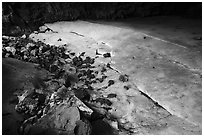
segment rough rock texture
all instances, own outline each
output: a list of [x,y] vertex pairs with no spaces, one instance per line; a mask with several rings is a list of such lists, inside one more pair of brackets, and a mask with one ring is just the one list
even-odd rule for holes
[[[36,124],[29,129],[26,130],[29,130],[24,133],[27,134],[32,134],[30,135],[37,134],[42,134],[40,135],[47,134],[65,134],[74,135],[74,129],[76,126],[76,122],[80,120],[80,116],[79,111],[77,108],[78,107],[70,107],[70,106],[65,104],[61,104],[55,108],[49,111],[52,111],[38,121]],[[49,133],[50,132],[52,133]]]
[[[3,80],[3,94],[4,98],[3,103],[3,113],[4,119],[3,126],[3,134],[91,134],[91,124],[85,117],[90,118],[93,111],[84,104],[82,100],[90,101],[90,96],[88,92],[93,90],[87,80],[85,81],[78,80],[77,72],[83,65],[88,65],[86,68],[93,64],[94,60],[88,56],[83,60],[80,56],[84,56],[81,54],[79,57],[75,56],[72,60],[69,56],[74,52],[68,54],[65,47],[52,47],[41,42],[35,42],[30,39],[14,37],[3,36],[3,73],[4,71]],[[88,78],[92,72],[89,68],[85,73],[80,73]],[[81,81],[81,87],[76,85],[77,81]],[[11,86],[12,82],[15,82],[14,87]],[[84,87],[84,82],[89,87]],[[9,116],[16,115],[12,118]],[[51,67],[56,66],[55,69]],[[81,118],[80,115],[84,115]],[[78,59],[81,63],[79,64]],[[36,63],[38,64],[31,64]]]

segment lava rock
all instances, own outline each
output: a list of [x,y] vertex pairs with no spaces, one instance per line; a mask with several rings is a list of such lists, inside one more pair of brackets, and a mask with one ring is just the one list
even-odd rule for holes
[[68,54],[62,53],[62,56],[61,57],[65,59],[71,58],[70,57]]
[[108,77],[103,75],[102,78],[103,80],[107,78]]
[[82,65],[83,63],[83,59],[80,57],[74,57],[72,60],[74,65],[78,67]]
[[70,107],[62,109],[64,107],[59,106],[56,110],[56,119],[54,119],[55,126],[59,129],[64,129],[69,131],[70,130],[74,130],[74,129],[76,125],[76,120],[77,122],[80,118],[80,116],[79,111],[77,107]]
[[114,84],[116,82],[113,80],[109,80],[108,82],[108,86],[110,86]]
[[12,53],[12,55],[15,55],[16,49],[13,47],[5,47],[5,50],[8,52]]
[[107,58],[111,57],[111,54],[110,53],[107,53],[103,54],[104,59],[105,58]]
[[110,98],[116,98],[117,95],[112,93],[110,95],[109,93],[107,97]]
[[104,81],[102,78],[97,78],[95,79],[101,83]]
[[86,52],[82,52],[79,56],[84,56]]
[[104,67],[103,66],[101,71],[102,73],[107,71],[108,70]]
[[128,90],[132,87],[129,85],[126,86],[125,84],[124,88],[127,90]]
[[67,88],[64,86],[60,87],[57,91],[57,96],[61,98],[62,99],[66,97],[67,92]]
[[77,71],[75,67],[73,67],[69,64],[65,64],[63,67],[64,71],[68,74],[75,74],[76,72]]
[[94,58],[88,57],[86,57],[84,61],[84,63],[89,64],[94,64]]
[[98,74],[100,72],[96,71],[95,70],[95,74]]
[[119,80],[123,82],[127,82],[129,80],[129,76],[125,74],[126,75],[121,75],[119,76]]
[[75,53],[73,52],[71,52],[70,55],[75,56]]

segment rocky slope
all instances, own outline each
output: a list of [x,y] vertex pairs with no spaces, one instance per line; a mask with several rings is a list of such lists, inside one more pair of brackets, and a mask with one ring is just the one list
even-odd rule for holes
[[[3,37],[3,59],[6,62],[14,58],[26,62],[30,62],[38,64],[36,69],[44,69],[48,71],[48,78],[40,78],[34,75],[34,80],[28,81],[29,89],[25,87],[20,89],[20,94],[15,93],[18,98],[14,106],[9,108],[15,108],[14,112],[19,115],[19,113],[24,117],[20,120],[18,134],[123,134],[201,134],[201,105],[201,73],[200,56],[194,56],[194,52],[172,44],[156,40],[141,33],[127,29],[108,26],[78,21],[80,22],[57,22],[53,24],[46,24],[30,35],[29,38],[19,38]],[[12,134],[9,130],[5,129],[3,134]],[[33,72],[29,67],[27,72]],[[2,92],[7,93],[7,88]]]

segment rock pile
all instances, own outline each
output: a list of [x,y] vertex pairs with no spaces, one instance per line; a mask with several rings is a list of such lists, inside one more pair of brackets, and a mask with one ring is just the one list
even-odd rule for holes
[[[91,84],[103,82],[107,77],[104,73],[108,69],[108,66],[102,66],[101,69],[96,69],[95,62],[95,58],[87,57],[85,52],[84,52],[77,56],[76,53],[69,50],[67,45],[63,45],[58,47],[45,44],[39,41],[35,42],[27,38],[11,37],[3,36],[3,40],[2,57],[5,58],[9,57],[27,62],[31,62],[37,64],[36,67],[40,69],[45,69],[51,73],[52,75],[49,80],[41,82],[44,85],[38,85],[37,82],[33,82],[34,88],[29,91],[22,91],[25,93],[18,96],[18,102],[15,108],[17,112],[25,116],[25,120],[21,126],[20,134],[91,134],[91,126],[90,122],[103,118],[113,103],[108,98],[100,97],[93,98],[92,95],[96,91]],[[114,84],[113,80],[108,80],[108,87]],[[111,56],[107,53],[104,58]],[[94,103],[99,105],[95,106],[92,106]],[[109,95],[110,98],[116,95]]]

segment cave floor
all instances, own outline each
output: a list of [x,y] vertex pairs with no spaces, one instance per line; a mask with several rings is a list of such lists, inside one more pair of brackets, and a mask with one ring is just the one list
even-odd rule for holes
[[[67,44],[71,50],[78,54],[85,52],[86,56],[96,57],[96,51],[101,54],[107,53],[111,53],[111,57],[105,58],[99,54],[95,61],[95,65],[101,66],[109,63],[111,67],[108,71],[104,72],[107,78],[104,82],[91,85],[94,87],[100,89],[91,96],[107,97],[110,93],[118,95],[116,98],[109,98],[112,103],[112,109],[108,112],[119,120],[117,121],[126,129],[133,134],[202,134],[202,53],[201,26],[200,22],[176,17],[172,18],[162,17],[151,17],[153,18],[121,20],[117,22],[91,21],[58,22],[46,24],[40,28],[42,30],[48,27],[52,30],[41,33],[34,32],[29,37],[36,41],[41,41],[51,45],[62,45]],[[120,75],[128,74],[128,82],[123,82],[118,79]],[[102,88],[107,86],[109,80],[114,80],[115,83],[107,88]],[[117,129],[114,121],[108,123]],[[118,134],[126,134],[124,131]]]

